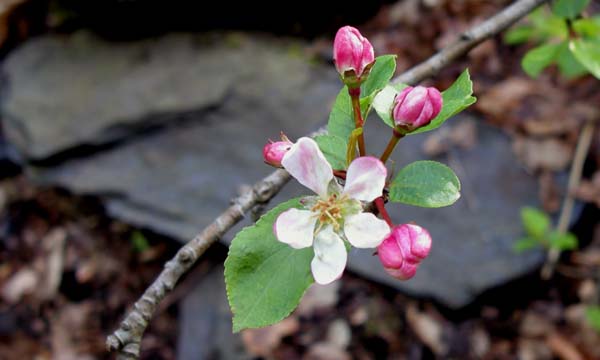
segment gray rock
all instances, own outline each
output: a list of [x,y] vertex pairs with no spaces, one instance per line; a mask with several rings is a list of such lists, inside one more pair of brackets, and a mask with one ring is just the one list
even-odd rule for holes
[[235,360],[252,359],[246,353],[239,333],[234,335],[231,330],[231,324],[232,318],[227,299],[222,265],[214,267],[185,298],[181,301],[179,311],[179,332],[177,350],[177,359],[186,360],[235,359]]
[[[258,89],[268,96],[278,91],[280,81],[287,80],[290,87],[303,85],[307,65],[298,56],[294,56],[292,47],[272,47],[271,43],[256,39],[249,40],[240,35],[207,36],[176,34],[155,39],[128,43],[109,43],[84,32],[70,36],[44,36],[25,43],[22,47],[11,53],[3,65],[2,71],[6,76],[1,110],[7,136],[26,157],[40,159],[82,144],[96,145],[121,139],[140,129],[182,118],[186,112],[195,112],[219,105],[231,91],[244,91],[250,95],[249,100],[261,95]],[[243,85],[259,83],[265,79],[272,80],[266,86],[255,88]]]
[[[253,59],[241,74],[234,68],[225,67],[235,84],[218,106],[191,115],[190,121],[178,122],[162,131],[144,135],[95,155],[70,161],[52,168],[30,170],[32,176],[42,183],[63,186],[75,192],[102,196],[112,214],[132,223],[187,241],[224,209],[242,184],[251,184],[272,170],[262,165],[261,149],[267,136],[275,137],[279,130],[285,130],[293,139],[314,130],[326,119],[329,106],[340,86],[336,74],[329,68],[310,66],[300,57],[291,55],[286,47],[251,42],[229,50],[228,57]],[[450,157],[435,159],[448,164],[456,170],[463,183],[463,196],[454,206],[441,209],[426,209],[395,205],[389,206],[393,219],[398,222],[414,221],[430,230],[434,240],[432,254],[423,263],[416,277],[412,281],[402,282],[386,276],[373,252],[352,251],[349,268],[365,276],[418,296],[432,297],[450,307],[460,307],[469,303],[481,292],[517,277],[539,265],[542,257],[538,251],[517,256],[510,247],[521,234],[519,207],[537,204],[537,182],[516,164],[508,139],[493,128],[479,124],[479,145],[471,150],[453,150]],[[427,135],[417,135],[401,140],[395,159],[397,168],[424,157],[420,146]],[[380,154],[389,136],[389,128],[372,118],[367,125],[367,139],[372,153]],[[307,192],[294,183],[277,196],[271,205]],[[228,241],[239,228],[230,231]],[[234,62],[223,57],[223,64]]]
[[131,222],[182,239],[188,239],[220,213],[243,184],[252,184],[273,170],[262,164],[262,147],[268,138],[276,139],[282,129],[292,138],[314,131],[327,116],[329,106],[339,89],[339,80],[334,70],[313,66],[286,47],[266,43],[259,39],[254,39],[223,58],[223,64],[244,58],[252,59],[240,74],[241,61],[234,69],[224,65],[221,71],[236,74],[235,85],[218,106],[201,113],[179,115],[192,118],[133,140],[114,148],[91,156],[70,161],[54,168],[33,170],[29,172],[44,183],[59,184],[79,193],[99,194],[105,197],[110,212]]

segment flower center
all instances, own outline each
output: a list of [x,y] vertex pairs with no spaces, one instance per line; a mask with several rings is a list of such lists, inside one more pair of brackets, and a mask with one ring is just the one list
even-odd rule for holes
[[311,209],[316,215],[320,224],[319,225],[316,232],[317,232],[326,224],[332,225],[335,231],[339,231],[343,217],[343,205],[349,199],[346,195],[331,194],[326,200],[319,199]]

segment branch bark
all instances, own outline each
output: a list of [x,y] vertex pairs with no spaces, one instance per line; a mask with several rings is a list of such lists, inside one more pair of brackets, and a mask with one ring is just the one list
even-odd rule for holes
[[[258,204],[265,203],[275,196],[290,179],[290,175],[285,170],[277,170],[253,186],[250,190],[233,200],[231,205],[205,229],[178,251],[174,258],[167,262],[163,270],[134,305],[132,310],[127,314],[117,330],[107,337],[106,343],[108,351],[118,351],[117,359],[138,359],[142,336],[158,305],[168,292],[172,290],[181,276],[187,272],[206,249],[220,238],[232,227],[243,218],[245,213]],[[523,17],[548,0],[518,0],[494,16],[464,33],[456,41],[427,60],[397,77],[392,81],[410,84],[415,84],[433,75],[483,41],[499,33]]]
[[[584,163],[592,141],[595,129],[595,119],[593,120],[587,120],[579,135],[575,153],[570,171],[565,198],[561,210],[556,230],[561,233],[568,232],[575,203],[575,190],[579,187],[583,170]],[[542,280],[547,280],[551,278],[560,256],[561,251],[555,248],[551,248],[548,252],[547,256],[547,260],[542,269],[541,276]]]

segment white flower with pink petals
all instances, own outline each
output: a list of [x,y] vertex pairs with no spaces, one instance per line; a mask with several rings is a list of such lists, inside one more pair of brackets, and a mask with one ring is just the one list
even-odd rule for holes
[[304,137],[299,139],[283,157],[282,165],[296,180],[319,195],[303,198],[304,209],[290,209],[280,214],[274,225],[274,231],[278,240],[297,249],[313,246],[315,255],[311,263],[312,275],[318,284],[328,284],[340,277],[345,268],[347,260],[347,252],[344,241],[346,240],[353,246],[359,248],[376,248],[389,233],[390,229],[386,222],[369,213],[363,212],[362,202],[370,202],[381,196],[385,185],[387,170],[379,159],[366,156],[355,159],[347,169],[345,186],[342,188],[334,179],[333,170],[314,140]]

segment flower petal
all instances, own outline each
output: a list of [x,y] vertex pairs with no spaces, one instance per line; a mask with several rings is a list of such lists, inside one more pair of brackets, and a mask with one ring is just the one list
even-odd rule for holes
[[317,219],[311,211],[293,208],[281,213],[277,218],[273,227],[275,235],[279,241],[287,244],[294,248],[299,249],[311,246],[313,243],[314,232]]
[[419,265],[419,263],[410,263],[405,261],[399,268],[384,268],[387,273],[392,276],[400,280],[407,280],[411,278],[415,275]]
[[351,163],[347,171],[344,193],[355,199],[363,201],[372,201],[376,198],[382,195],[385,184],[387,174],[387,170],[383,163],[375,157],[366,156],[357,158]]
[[328,226],[316,235],[313,246],[315,255],[311,263],[312,274],[316,282],[320,284],[328,284],[339,278],[345,269],[347,258],[347,252],[343,241],[340,236],[336,234],[331,226]]
[[330,164],[329,164],[315,141],[310,138],[303,137],[298,140],[284,156],[282,162],[283,167],[299,182],[313,191],[323,198],[327,196],[327,191],[329,183],[333,178],[333,171]]
[[387,223],[383,220],[377,218],[374,214],[368,213],[360,213],[358,214],[349,216],[345,219],[344,232],[347,239],[354,247],[361,248],[374,248],[380,245],[386,236],[390,233],[390,229]]

